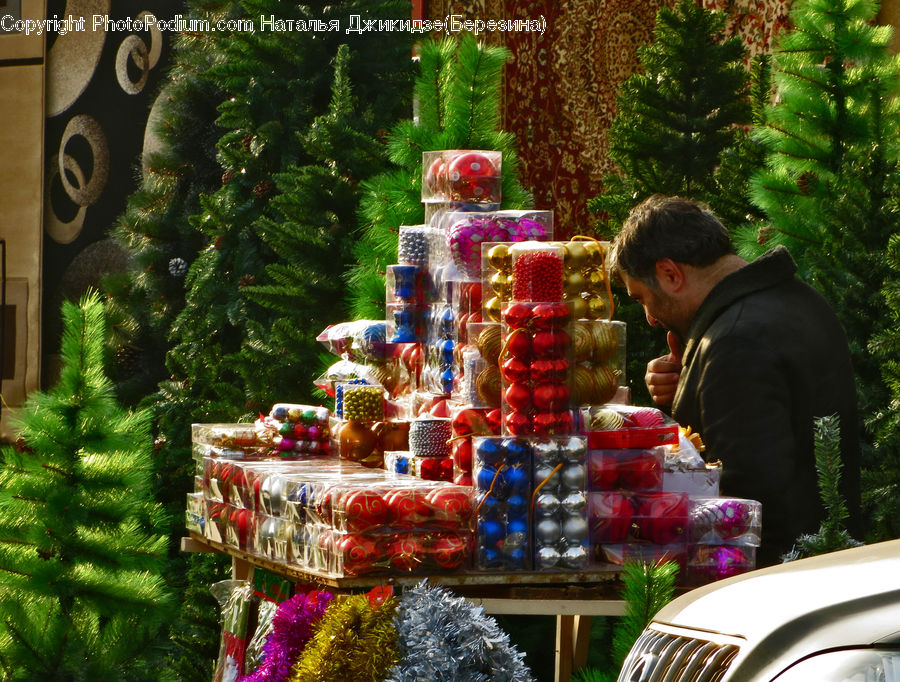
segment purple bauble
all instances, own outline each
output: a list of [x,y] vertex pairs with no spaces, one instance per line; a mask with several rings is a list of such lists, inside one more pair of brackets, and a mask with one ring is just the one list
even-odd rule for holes
[[541,223],[535,220],[524,217],[516,219],[507,219],[503,221],[503,225],[508,235],[508,241],[517,242],[533,240],[541,241],[546,239],[548,235],[545,226]]
[[477,279],[481,277],[481,244],[485,242],[508,241],[508,234],[501,224],[489,218],[470,215],[452,225],[447,232],[448,244],[452,259],[461,273],[470,278]]

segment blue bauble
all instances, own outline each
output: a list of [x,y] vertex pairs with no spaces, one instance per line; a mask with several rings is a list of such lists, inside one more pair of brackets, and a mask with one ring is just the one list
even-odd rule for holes
[[495,493],[500,483],[500,481],[494,484],[495,477],[497,477],[497,471],[494,467],[488,466],[484,466],[477,471],[475,483],[478,490],[485,492],[491,489],[493,483]]
[[476,504],[479,519],[494,518],[498,516],[501,512],[501,504],[499,499],[492,494],[488,496],[486,492],[480,493],[480,498]]
[[509,570],[524,570],[526,567],[526,552],[524,547],[519,546],[511,549],[505,556],[505,567]]
[[512,517],[508,519],[506,530],[508,536],[519,534],[523,536],[527,535],[528,528],[527,519],[520,517]]
[[530,481],[530,477],[528,471],[522,467],[511,467],[507,466],[503,471],[501,475],[507,488],[514,493],[521,493],[526,492]]
[[512,516],[526,516],[528,509],[528,501],[525,496],[515,493],[507,499],[507,505],[508,513]]
[[477,527],[478,533],[478,542],[480,547],[487,548],[497,547],[503,541],[505,534],[504,528],[500,521],[493,519],[480,520]]
[[531,452],[531,446],[527,440],[518,438],[507,438],[502,441],[502,448],[505,450],[507,463],[512,464],[527,463]]
[[495,548],[482,547],[478,549],[477,560],[478,567],[484,569],[493,569],[500,568],[502,564],[500,551]]
[[475,461],[485,465],[495,467],[500,463],[503,457],[504,450],[500,448],[500,444],[496,439],[484,438],[477,442],[474,453]]
[[276,420],[282,422],[286,421],[288,416],[288,408],[280,406],[272,410],[271,417]]

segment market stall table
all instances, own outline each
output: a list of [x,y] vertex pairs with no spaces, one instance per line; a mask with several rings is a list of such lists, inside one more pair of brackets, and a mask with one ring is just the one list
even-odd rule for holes
[[432,584],[442,586],[478,605],[491,614],[556,616],[556,649],[555,682],[569,682],[573,670],[586,664],[588,650],[591,616],[617,616],[623,614],[625,602],[621,599],[620,566],[602,565],[590,570],[574,572],[461,573],[433,575],[378,575],[354,577],[335,577],[311,573],[289,564],[275,562],[208,539],[191,531],[188,537],[182,538],[181,550],[185,552],[220,552],[232,556],[232,578],[252,580],[253,571],[257,567],[299,583],[312,584],[336,594],[349,594],[368,590],[381,586],[403,587],[416,585],[426,578]]

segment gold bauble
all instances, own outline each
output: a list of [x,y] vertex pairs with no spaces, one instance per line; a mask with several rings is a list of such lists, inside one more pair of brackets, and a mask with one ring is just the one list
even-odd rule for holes
[[588,257],[588,265],[595,267],[602,266],[605,260],[606,250],[602,243],[593,241],[585,242],[585,247]]
[[591,403],[596,404],[602,404],[608,402],[615,396],[618,386],[617,378],[615,373],[611,368],[606,365],[600,365],[593,368],[594,390],[595,391]]
[[567,301],[567,303],[571,311],[572,317],[574,319],[582,319],[587,317],[587,312],[588,310],[586,301],[580,297],[574,297]]
[[596,267],[588,269],[585,273],[585,278],[588,284],[591,289],[598,289],[604,286],[606,281],[606,277],[602,269]]
[[565,244],[564,263],[567,270],[581,270],[587,262],[588,258],[588,254],[583,242],[572,241]]
[[573,325],[573,331],[572,342],[575,362],[584,362],[590,360],[594,351],[594,343],[592,331],[590,327],[590,322],[583,320],[576,320]]
[[587,300],[588,314],[587,316],[592,319],[601,319],[606,318],[609,311],[608,302],[605,296],[594,295],[589,297]]
[[595,381],[591,369],[581,365],[577,365],[572,371],[571,397],[574,405],[583,405],[590,404],[595,391],[594,385]]
[[475,380],[476,392],[483,403],[490,407],[500,407],[501,385],[501,375],[498,366],[488,366],[479,373]]
[[621,428],[624,424],[624,417],[613,409],[599,407],[591,409],[590,414],[590,430],[594,431],[613,430]]
[[585,281],[580,271],[575,270],[567,273],[565,276],[564,285],[564,292],[570,297],[576,297],[585,289]]
[[498,244],[490,248],[487,255],[489,264],[496,270],[509,272],[511,268],[511,260],[509,250],[507,244]]
[[501,332],[500,324],[493,324],[485,327],[480,333],[476,341],[476,345],[483,359],[489,364],[494,365],[498,364],[500,353],[502,347]]
[[492,321],[498,323],[501,321],[502,300],[496,296],[487,301],[484,307],[485,312]]
[[618,349],[618,338],[615,332],[613,325],[603,320],[595,320],[589,323],[591,332],[593,339],[593,353],[592,360],[598,364],[606,364],[612,359]]
[[509,275],[506,271],[501,270],[492,275],[490,282],[493,290],[500,299],[507,299],[509,296],[511,285],[511,279]]

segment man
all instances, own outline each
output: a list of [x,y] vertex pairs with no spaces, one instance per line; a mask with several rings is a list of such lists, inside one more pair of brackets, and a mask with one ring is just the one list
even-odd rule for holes
[[707,447],[706,458],[723,462],[721,489],[723,495],[760,500],[763,511],[763,539],[758,555],[758,565],[776,564],[800,534],[816,532],[823,517],[814,459],[813,424],[816,417],[839,414],[841,434],[842,490],[855,521],[859,506],[859,452],[854,374],[844,333],[833,311],[815,290],[795,277],[796,265],[787,250],[779,246],[750,264],[736,254],[726,230],[713,214],[696,203],[676,197],[653,196],[634,208],[613,244],[612,267],[632,297],[643,306],[649,325],[666,327],[671,353],[649,362],[645,379],[653,401],[662,406],[671,405],[673,419],[699,433]]

